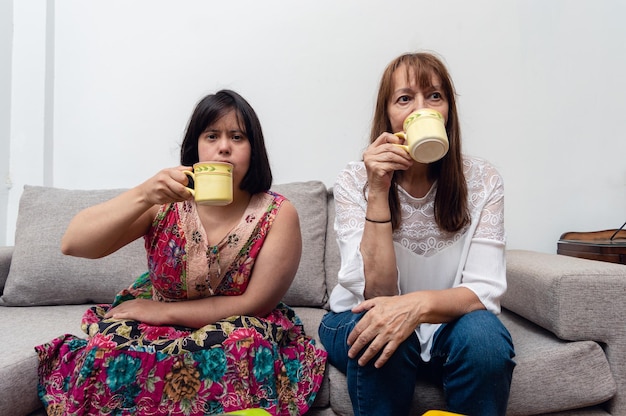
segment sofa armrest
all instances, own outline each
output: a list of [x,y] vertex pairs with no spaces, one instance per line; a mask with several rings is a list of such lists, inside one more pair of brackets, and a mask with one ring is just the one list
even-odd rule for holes
[[623,343],[626,336],[622,323],[626,314],[626,266],[617,264],[583,259],[559,255],[520,250],[510,250],[506,253],[508,290],[502,300],[502,306],[545,328],[563,340],[593,340],[604,343],[617,342]]
[[10,266],[13,252],[15,246],[1,246],[0,249],[0,294],[2,294],[7,280]]

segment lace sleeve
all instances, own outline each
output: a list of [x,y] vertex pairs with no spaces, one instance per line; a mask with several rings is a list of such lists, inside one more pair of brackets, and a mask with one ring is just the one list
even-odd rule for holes
[[466,163],[473,164],[468,180],[468,189],[470,197],[470,207],[473,217],[478,219],[462,274],[461,285],[474,291],[486,308],[495,313],[500,313],[500,300],[507,288],[506,276],[504,212],[504,189],[502,177],[492,165],[480,160],[474,160]]
[[335,303],[335,308],[348,309],[364,299],[363,295],[365,284],[363,260],[360,251],[360,244],[364,227],[364,219],[367,205],[364,194],[364,188],[366,175],[364,164],[357,162],[353,162],[344,170],[340,173],[333,188],[336,208],[336,216],[334,225],[341,257],[341,265],[338,275],[338,283],[345,291],[339,291],[336,296],[331,296],[331,303]]
[[474,238],[481,238],[505,243],[504,214],[504,187],[502,178],[498,171],[490,164],[485,163],[480,166],[480,174],[471,179],[469,184],[470,200],[473,209],[480,209],[478,225],[474,234]]
[[350,236],[356,231],[362,231],[364,227],[364,219],[367,206],[364,193],[365,191],[365,169],[362,164],[354,163],[340,173],[333,189],[336,206],[335,230],[340,241],[344,240]]

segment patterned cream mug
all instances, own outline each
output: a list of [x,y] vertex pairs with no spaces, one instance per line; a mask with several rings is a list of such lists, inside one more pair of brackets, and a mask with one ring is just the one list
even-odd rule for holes
[[439,160],[447,153],[449,146],[444,117],[438,111],[424,108],[416,111],[410,114],[405,120],[403,124],[404,131],[393,134],[404,139],[406,144],[402,145],[395,145],[405,149],[411,156],[415,160],[422,163],[430,163]]
[[227,162],[208,161],[204,162],[199,162],[193,165],[193,171],[182,171],[188,176],[193,179],[194,184],[193,188],[187,187],[194,197],[195,201],[199,204],[204,205],[211,205],[222,206],[230,204],[233,199],[233,181],[232,177],[233,165]]

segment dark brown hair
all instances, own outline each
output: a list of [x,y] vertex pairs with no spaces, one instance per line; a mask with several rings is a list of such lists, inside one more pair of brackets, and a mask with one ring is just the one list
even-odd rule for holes
[[[381,78],[370,136],[370,142],[375,141],[382,132],[392,132],[392,126],[387,111],[393,91],[393,73],[401,67],[406,71],[407,78],[414,76],[420,89],[425,89],[432,86],[432,76],[435,75],[440,78],[442,92],[448,102],[448,116],[446,127],[449,143],[449,149],[446,155],[440,160],[429,164],[428,169],[429,178],[438,181],[434,207],[434,215],[437,225],[443,230],[450,232],[458,231],[470,222],[470,218],[467,203],[467,186],[463,169],[460,128],[455,98],[456,94],[453,83],[447,69],[441,60],[433,53],[417,53],[403,54],[392,61],[386,68]],[[396,171],[393,176],[389,196],[389,201],[394,231],[400,224],[401,216],[397,185],[398,178],[402,175],[402,171]]]
[[198,146],[198,140],[200,136],[208,127],[230,111],[235,110],[241,128],[250,143],[251,151],[249,168],[241,183],[240,188],[252,194],[258,193],[270,189],[273,179],[260,122],[254,110],[244,98],[232,90],[221,90],[214,94],[208,95],[198,103],[189,121],[185,135],[181,146],[180,161],[182,165],[191,166],[199,161]]

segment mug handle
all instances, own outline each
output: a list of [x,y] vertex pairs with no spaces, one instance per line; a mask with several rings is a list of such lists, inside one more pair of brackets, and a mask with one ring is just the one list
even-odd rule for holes
[[[193,180],[195,180],[195,176],[193,172],[185,170],[185,171],[182,172]],[[186,186],[185,188],[191,193],[191,195],[195,197],[195,190]]]
[[[395,144],[394,142],[394,145],[403,149],[408,153],[410,154],[410,150],[408,146],[407,145],[399,144]],[[398,133],[394,133],[394,135],[405,140],[406,143],[406,136],[404,132],[396,132]]]

